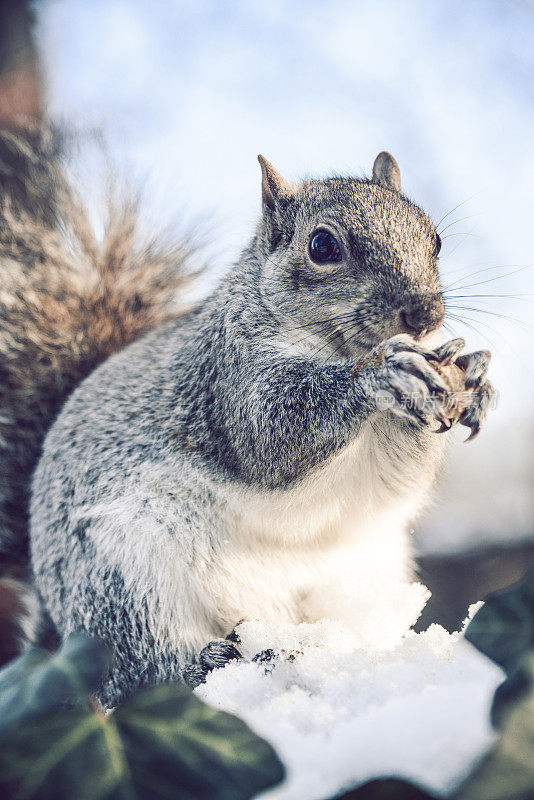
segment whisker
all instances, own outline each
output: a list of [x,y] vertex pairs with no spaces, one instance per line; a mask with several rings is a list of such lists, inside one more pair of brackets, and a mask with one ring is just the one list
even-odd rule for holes
[[464,238],[459,241],[455,246],[442,257],[441,256],[440,261],[442,261],[446,259],[451,257],[462,244],[469,235],[474,235],[471,231],[464,234]]
[[323,336],[328,333],[329,336],[335,335],[336,331],[332,331],[330,326],[325,326],[316,331],[310,331],[305,335],[299,338],[295,341],[287,342],[285,344],[285,348],[289,349],[294,346],[301,345],[313,341],[316,336]]
[[[334,342],[339,335],[343,336],[343,333],[337,331],[332,335],[327,338],[325,343],[317,350],[312,354],[312,358],[317,358],[321,352],[322,352]],[[328,356],[324,363],[331,357]],[[343,346],[345,342],[343,340],[343,344],[340,346]]]
[[300,329],[317,325],[325,325],[330,323],[334,323],[345,319],[354,317],[354,312],[352,311],[345,314],[339,315],[323,320],[315,321],[311,321],[302,325],[296,326],[293,328],[288,329],[284,332],[293,332]]
[[[363,321],[363,324],[350,336],[339,346],[335,349],[331,355],[325,359],[325,364],[329,358],[333,358],[339,351],[343,346],[347,346],[368,327],[367,322]],[[344,331],[344,334],[349,333],[351,329],[350,328],[346,331]]]
[[[287,334],[305,328],[309,329],[316,326],[320,326],[319,330],[310,330],[307,334],[296,341],[287,345],[289,347],[293,344],[298,345],[310,340],[315,336],[321,336],[327,332],[329,332],[328,342],[331,338],[335,339],[337,335],[342,335],[343,331],[343,322],[347,323],[354,320],[354,312],[351,311],[337,317],[333,317],[326,320],[318,321],[312,321],[303,325],[292,328],[282,331],[282,334]],[[332,326],[336,326],[334,330],[330,330]]]
[[[504,265],[496,265],[494,266],[486,267],[467,274],[467,275],[458,277],[452,284],[445,288],[449,289],[454,287],[454,285],[463,279],[467,279],[481,273],[493,270],[500,269],[507,269],[508,267]],[[461,267],[454,271],[454,273],[464,269]]]
[[443,241],[444,241],[455,236],[471,236],[474,238],[483,238],[476,234],[471,231],[464,231],[462,232],[454,232],[445,236],[441,237]]
[[445,321],[444,320],[443,325],[444,329],[452,336],[454,336],[454,332],[455,333],[452,327]]
[[450,309],[465,310],[471,313],[486,314],[503,319],[534,330],[534,326],[524,321],[506,314],[488,309],[484,309],[458,304],[453,305],[449,304],[446,304],[446,308]]
[[[486,339],[497,351],[499,350],[498,346],[473,324],[468,323],[475,323],[478,325],[483,325],[491,330],[492,333],[500,337],[502,340],[519,359],[522,363],[523,360],[517,351],[503,335],[491,325],[481,320],[474,320],[470,317],[461,316],[463,317],[455,317],[459,321],[465,324],[473,330],[479,335]],[[470,322],[465,322],[466,319]],[[454,317],[454,315],[450,316]]]
[[501,294],[497,293],[487,294],[472,294],[458,295],[452,294],[448,295],[445,291],[441,293],[446,297],[449,297],[453,299],[484,299],[488,298],[493,299],[513,299],[524,300],[527,302],[532,302],[525,299],[529,297],[534,297],[534,293],[510,294]]
[[449,313],[449,318],[458,322],[464,325],[475,332],[478,335],[482,337],[489,343],[491,347],[498,350],[498,346],[486,335],[474,325],[470,323],[475,322],[481,322],[468,317],[455,315]]
[[461,207],[480,194],[480,192],[476,192],[476,193],[472,195],[465,200],[455,206],[455,207],[445,214],[435,226],[439,234],[439,227],[444,220],[446,219],[459,208]]
[[[532,373],[532,369],[530,365],[519,351],[511,344],[507,338],[494,328],[481,320],[476,320],[477,323],[489,327],[491,331],[500,337],[500,338],[513,354],[521,365],[527,372]],[[476,333],[484,338],[495,348],[496,352],[500,352],[498,346],[473,325],[469,325],[468,323],[464,323],[473,329]],[[510,374],[506,360],[503,360],[502,363],[507,373]],[[512,381],[515,379],[515,376],[510,376]],[[474,322],[476,322],[471,318],[465,318]],[[463,322],[462,318],[458,318],[460,322]]]
[[356,336],[364,330],[366,326],[366,322],[361,319],[356,319],[354,324],[340,331],[336,332],[336,335],[329,337],[325,344],[314,353],[312,357],[316,357],[337,338],[337,334],[342,336],[342,341],[324,361],[325,363],[344,347],[347,345],[350,339],[346,339],[346,335],[351,331],[355,331],[354,336]]
[[[313,339],[314,335],[321,336],[327,335],[327,344],[331,339],[334,340],[338,336],[342,336],[342,331],[338,328],[331,330],[327,327],[317,332],[317,334],[312,333],[297,340],[294,344],[298,345]],[[311,356],[314,357],[315,353]]]
[[517,274],[527,269],[532,269],[534,265],[530,264],[525,266],[511,271],[507,273],[480,281],[470,284],[457,287],[458,291],[467,289],[486,284],[497,280],[501,280],[512,275]]
[[454,225],[467,220],[480,216],[480,214],[473,214],[469,215],[454,221],[450,223],[446,226],[439,232],[440,238],[443,238],[442,233],[446,230]]

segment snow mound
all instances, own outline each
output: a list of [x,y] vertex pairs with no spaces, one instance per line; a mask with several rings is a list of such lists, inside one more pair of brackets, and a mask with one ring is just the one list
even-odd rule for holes
[[343,621],[324,619],[315,623],[271,625],[256,621],[246,621],[237,628],[245,661],[233,662],[211,674],[196,691],[199,697],[213,706],[237,714],[274,746],[287,768],[288,777],[281,786],[262,796],[271,800],[323,800],[377,776],[399,776],[418,783],[437,794],[447,796],[495,741],[489,718],[492,695],[504,676],[499,668],[475,650],[460,633],[450,634],[437,624],[418,634],[411,629],[430,593],[419,584],[395,587],[387,596],[369,607],[369,617],[358,630],[351,629]]

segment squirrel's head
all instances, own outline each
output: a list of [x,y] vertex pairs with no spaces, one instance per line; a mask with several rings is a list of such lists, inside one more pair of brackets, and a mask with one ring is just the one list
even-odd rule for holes
[[335,177],[322,180],[306,180],[297,184],[288,183],[263,156],[258,156],[262,170],[262,198],[263,212],[256,241],[262,266],[258,288],[263,302],[278,321],[285,340],[319,352],[325,357],[335,352],[342,358],[364,352],[382,340],[403,332],[420,339],[438,331],[443,323],[444,307],[438,269],[440,239],[431,220],[401,193],[400,171],[394,157],[382,151],[374,162],[372,180]]

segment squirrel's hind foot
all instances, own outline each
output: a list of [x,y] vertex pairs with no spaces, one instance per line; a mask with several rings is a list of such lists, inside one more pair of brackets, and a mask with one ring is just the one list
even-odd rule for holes
[[184,682],[192,689],[205,682],[207,677],[212,670],[223,667],[232,660],[241,659],[241,654],[233,642],[228,640],[215,640],[207,644],[200,652],[197,662],[190,665],[184,670],[183,676]]

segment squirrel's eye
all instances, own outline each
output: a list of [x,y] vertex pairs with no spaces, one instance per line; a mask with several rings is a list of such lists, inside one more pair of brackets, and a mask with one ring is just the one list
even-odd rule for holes
[[440,237],[437,233],[436,235],[435,254],[437,258],[441,250],[442,244],[442,242]]
[[311,260],[320,265],[338,262],[342,260],[341,249],[335,237],[329,232],[325,230],[318,230],[312,234],[309,244],[309,253]]

